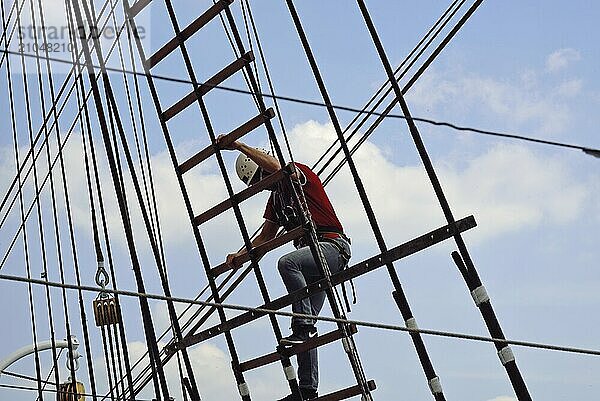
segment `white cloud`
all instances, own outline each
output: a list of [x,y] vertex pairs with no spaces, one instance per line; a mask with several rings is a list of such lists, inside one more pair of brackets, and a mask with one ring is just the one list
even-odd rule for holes
[[452,115],[454,120],[468,117],[471,122],[476,115],[495,122],[504,129],[520,129],[524,127],[530,132],[545,136],[559,134],[566,131],[572,118],[571,111],[563,98],[565,92],[575,95],[577,91],[577,83],[573,82],[562,88],[561,93],[561,86],[546,88],[538,82],[535,71],[529,71],[516,80],[501,80],[473,74],[464,75],[453,72],[441,72],[431,70],[419,80],[409,95],[409,102],[417,109],[429,114],[433,112],[439,115]]
[[517,399],[513,397],[509,396],[501,396],[494,398],[487,401],[517,401]]
[[[569,167],[558,159],[543,157],[520,145],[495,145],[466,163],[452,160],[437,160],[437,171],[457,219],[473,213],[479,224],[474,236],[481,240],[543,224],[561,224],[572,221],[581,215],[589,195],[585,184],[571,174]],[[368,140],[355,155],[356,163],[384,232],[392,232],[402,237],[410,237],[446,223],[422,166],[403,166]],[[193,236],[170,160],[164,152],[151,156],[163,234],[168,249],[194,249]],[[344,168],[330,185],[328,191],[341,218],[350,233],[359,239],[367,241],[372,239],[363,208],[356,193],[354,183],[348,169]],[[65,153],[76,223],[91,235],[90,211],[83,166],[81,143],[72,141]],[[187,173],[185,179],[196,213],[205,210],[227,197],[219,172],[201,165]],[[296,159],[310,164],[336,137],[331,125],[309,121],[294,128],[290,135]],[[225,252],[219,244],[231,242],[232,232],[239,239],[237,226],[232,216],[204,229],[207,248],[217,258],[223,258]],[[121,221],[114,198],[111,180],[105,165],[101,165],[101,176],[113,242],[124,245]],[[252,199],[245,203],[248,229],[258,226],[262,219],[263,199]],[[130,208],[136,233],[146,235],[129,180],[127,180]]]
[[[481,240],[544,223],[559,224],[570,221],[580,216],[587,196],[585,186],[569,173],[568,167],[559,160],[539,156],[521,145],[497,145],[469,161],[463,167],[451,160],[437,163],[437,171],[448,198],[457,218],[473,213],[479,224],[476,237]],[[401,236],[409,236],[423,232],[424,228],[438,227],[444,220],[424,170],[419,166],[398,166],[375,145],[367,141],[355,155],[355,160],[381,225]],[[365,229],[364,211],[355,193],[352,177],[346,167],[327,189],[338,211],[351,234],[364,240],[371,239],[370,230]],[[322,148],[329,144],[335,134],[330,124],[324,125],[311,121],[295,127],[291,135],[297,159],[312,161]]]
[[551,54],[547,57],[546,63],[546,67],[548,71],[552,72],[556,72],[565,69],[573,62],[577,61],[581,59],[580,53],[576,49],[570,48],[564,48],[556,51]]
[[558,93],[563,96],[569,97],[573,97],[577,95],[581,92],[583,85],[583,81],[580,79],[573,79],[564,82],[558,86]]
[[[151,156],[152,171],[154,179],[157,204],[163,237],[168,246],[178,247],[194,245],[194,237],[178,182],[168,152],[164,151]],[[87,184],[85,172],[83,147],[77,135],[74,133],[64,150],[64,155],[71,198],[74,221],[83,231],[91,234],[91,223],[89,199],[87,193]],[[219,171],[208,163],[199,165],[185,174],[184,179],[194,214],[199,214],[227,198],[227,192]],[[99,173],[110,233],[113,245],[126,246],[122,223],[113,186],[102,143],[95,143],[98,155]],[[145,228],[134,189],[127,166],[123,164],[126,193],[136,238],[147,238]],[[233,232],[238,233],[237,226],[232,215],[218,221],[215,227],[209,225],[210,235],[204,235],[207,248],[220,243]],[[186,142],[178,145],[177,150],[178,154],[188,154],[201,148],[197,142]],[[257,215],[249,214],[244,216],[250,231],[260,223],[262,212]],[[142,186],[141,172],[136,166],[138,178]],[[253,199],[244,203],[255,204],[259,199]],[[38,161],[43,171],[43,161]],[[4,164],[8,162],[3,156]]]
[[[235,380],[230,366],[230,358],[215,344],[208,342],[187,349],[201,396],[207,399],[235,399],[237,395]],[[181,385],[178,366],[176,358],[172,358],[164,367],[170,394],[178,400],[181,396]],[[102,357],[97,357],[95,363],[97,378],[97,385],[100,394],[104,394],[108,389],[105,365],[105,362]],[[133,341],[128,344],[129,354],[132,362],[141,358],[145,353],[147,349],[145,342]],[[151,381],[138,395],[139,398],[151,399],[155,396]],[[144,357],[142,363],[132,371],[134,380],[144,367],[148,365],[148,358]],[[165,346],[161,342],[160,347]]]
[[[224,399],[235,399],[239,396],[237,390],[237,385],[231,369],[231,359],[228,354],[215,344],[210,342],[205,342],[193,347],[188,348],[188,352],[200,394],[203,399],[211,400]],[[261,368],[259,372],[246,372],[245,378],[249,386],[252,396],[258,399],[277,399],[282,395],[280,387],[272,383],[282,383],[283,374],[276,365],[272,365]],[[174,358],[164,367],[171,394],[181,394],[181,389],[178,369],[176,359]],[[152,394],[151,385],[142,393],[151,398]],[[140,344],[145,352],[144,345],[139,342],[138,349]]]

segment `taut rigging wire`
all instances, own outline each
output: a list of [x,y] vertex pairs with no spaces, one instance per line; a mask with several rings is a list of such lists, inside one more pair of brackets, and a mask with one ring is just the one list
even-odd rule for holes
[[[502,343],[532,348],[559,351],[578,354],[600,356],[600,350],[566,346],[528,341],[504,339],[454,332],[419,328],[415,329],[403,326],[366,321],[347,319],[337,319],[333,317],[307,315],[290,312],[225,303],[218,303],[203,301],[180,297],[168,297],[163,295],[122,290],[116,290],[106,289],[105,292],[125,296],[165,301],[171,301],[175,303],[183,303],[195,305],[204,305],[223,309],[270,314],[288,317],[311,318],[322,321],[334,323],[343,323],[372,328],[410,333],[415,332],[428,335],[493,343]],[[56,282],[48,282],[49,286],[67,289],[98,293],[102,288],[75,284],[64,284]],[[41,285],[47,285],[43,280],[10,275],[0,274],[0,280],[4,280],[14,282],[29,283]]]
[[[583,151],[584,153],[592,155],[600,155],[600,148],[596,148],[562,142],[545,140],[526,136],[496,131],[479,129],[442,121],[419,117],[411,117],[416,122],[420,122],[432,125],[443,126],[454,130],[486,135],[520,140],[560,147]],[[280,100],[301,104],[320,107],[327,107],[328,105],[322,102],[297,98],[289,96],[277,95],[275,97]],[[254,95],[256,92],[222,85],[212,85],[213,88],[237,93]],[[178,83],[191,84],[192,82],[188,80],[153,74],[148,74],[153,78],[166,81]],[[329,105],[337,110],[364,114],[365,112],[360,108],[336,104]],[[373,112],[372,115],[384,118],[407,119],[404,115],[382,112]],[[48,57],[50,61],[66,64],[78,64],[85,66],[83,63],[77,63],[60,58]],[[0,53],[7,53],[15,55],[20,55],[21,53],[9,50],[0,48]],[[125,69],[125,73],[141,76],[146,76],[146,74]],[[106,66],[105,69],[111,72],[124,72],[120,69]],[[272,98],[273,96],[267,93],[260,93],[261,97]],[[27,57],[35,58],[35,54],[23,53]],[[94,64],[93,63],[92,67],[97,69],[101,67]],[[414,84],[411,79],[406,85],[410,85]],[[211,86],[211,85],[203,83],[202,85]]]

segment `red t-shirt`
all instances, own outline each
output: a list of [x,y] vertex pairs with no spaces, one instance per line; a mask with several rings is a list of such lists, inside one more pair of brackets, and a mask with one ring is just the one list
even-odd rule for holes
[[[299,175],[298,179],[302,186],[310,213],[315,224],[318,228],[320,227],[334,229],[339,232],[343,232],[343,228],[338,218],[319,178],[308,166],[296,162],[295,165],[299,171]],[[263,217],[267,220],[279,224],[274,210],[273,199],[273,192],[267,203]]]

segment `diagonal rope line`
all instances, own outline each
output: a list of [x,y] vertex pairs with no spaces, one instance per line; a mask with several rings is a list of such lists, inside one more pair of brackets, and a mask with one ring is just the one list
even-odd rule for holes
[[[394,75],[398,74],[397,81],[401,80],[424,53],[445,27],[452,19],[465,3],[466,0],[455,0],[445,11],[402,62],[394,71]],[[392,88],[387,79],[380,87],[358,114],[354,117],[344,130],[344,135],[362,115],[362,119],[352,131],[346,140],[350,141],[355,134],[366,122],[373,114],[390,93]],[[314,169],[339,142],[337,138],[318,160],[314,164]],[[327,166],[335,157],[341,151],[341,147],[338,148],[325,164],[317,173],[320,176]],[[385,92],[375,104],[370,108],[370,112],[364,114],[374,101],[386,88]],[[405,65],[407,65],[403,71],[402,70]]]

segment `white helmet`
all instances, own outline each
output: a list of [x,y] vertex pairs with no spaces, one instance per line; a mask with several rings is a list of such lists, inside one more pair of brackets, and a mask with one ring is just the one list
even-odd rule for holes
[[[256,162],[243,153],[240,153],[236,160],[236,164],[235,165],[237,174],[240,179],[241,180],[249,186],[257,173],[261,169]],[[268,152],[264,149],[257,149],[264,153],[268,154]]]

